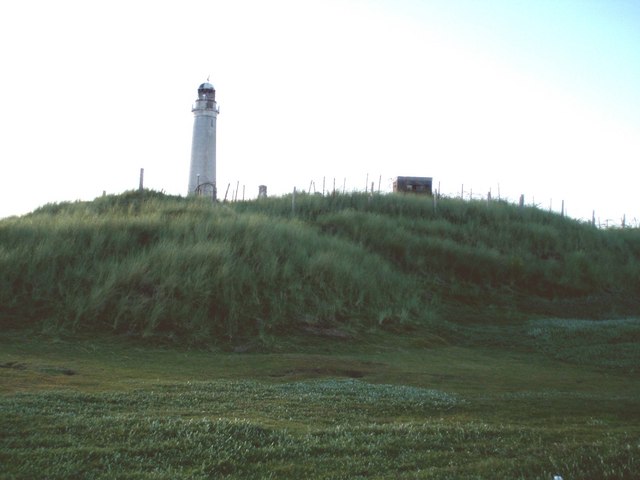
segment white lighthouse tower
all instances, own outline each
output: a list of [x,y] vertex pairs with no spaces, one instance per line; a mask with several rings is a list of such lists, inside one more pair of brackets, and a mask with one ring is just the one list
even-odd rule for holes
[[216,200],[216,122],[219,111],[215,99],[215,88],[207,81],[199,86],[197,99],[192,107],[194,118],[191,158],[188,191],[188,195],[204,195]]

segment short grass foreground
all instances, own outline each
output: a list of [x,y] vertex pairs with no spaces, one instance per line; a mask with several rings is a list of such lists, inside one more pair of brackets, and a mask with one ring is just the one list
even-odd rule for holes
[[356,345],[306,346],[304,353],[232,353],[145,347],[112,339],[67,342],[6,336],[0,342],[0,478],[135,478],[139,479],[222,478],[423,478],[552,479],[555,474],[567,479],[633,479],[640,470],[640,382],[635,371],[571,365],[540,354],[476,347],[415,347],[409,337]]

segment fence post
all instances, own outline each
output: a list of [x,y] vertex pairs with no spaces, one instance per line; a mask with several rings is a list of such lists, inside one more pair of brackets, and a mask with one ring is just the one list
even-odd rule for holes
[[140,170],[139,187],[139,191],[142,192],[144,188],[144,168],[141,168]]
[[294,186],[292,197],[292,215],[295,215],[295,203],[296,191],[296,187]]

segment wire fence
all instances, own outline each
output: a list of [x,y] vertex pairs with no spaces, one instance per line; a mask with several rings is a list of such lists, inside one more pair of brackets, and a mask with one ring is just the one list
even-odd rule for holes
[[[367,173],[364,184],[360,186],[347,185],[347,178],[343,177],[341,182],[337,177],[322,177],[321,181],[310,179],[307,190],[294,187],[291,193],[296,194],[333,195],[338,194],[357,193],[380,194],[394,193],[393,186],[393,178],[385,179],[385,189],[382,188],[383,176],[371,177]],[[476,190],[472,187],[461,184],[459,190],[451,190],[443,192],[439,181],[436,187],[430,192],[435,201],[440,198],[457,198],[468,201],[483,201],[487,202],[500,201],[517,204],[521,207],[531,207],[558,213],[562,216],[568,216],[564,200],[560,200],[560,211],[554,210],[554,200],[550,199],[548,205],[536,201],[534,195],[528,204],[523,193],[517,200],[501,195],[500,184],[495,192],[490,189],[486,192]],[[234,189],[231,182],[227,183],[224,195],[220,199],[215,192],[221,192],[213,185],[213,199],[223,202],[234,202],[252,200],[267,196],[267,186],[259,185],[256,197],[247,193],[246,185],[236,180]],[[601,229],[618,228],[640,228],[640,220],[636,217],[628,218],[625,213],[619,219],[605,218],[600,218],[593,209],[591,219],[578,219]],[[143,181],[144,169],[140,169],[139,189],[143,190]]]

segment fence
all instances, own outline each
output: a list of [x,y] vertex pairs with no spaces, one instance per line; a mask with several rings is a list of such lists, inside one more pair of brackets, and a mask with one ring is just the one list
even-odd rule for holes
[[[329,182],[326,176],[322,177],[322,181],[317,184],[315,179],[311,179],[307,190],[301,190],[294,187],[292,193],[295,201],[295,195],[306,193],[325,196],[329,195],[353,193],[382,194],[391,193],[393,178],[389,178],[385,190],[382,190],[382,174],[370,182],[370,174],[366,174],[363,191],[357,187],[351,187],[347,191],[347,178],[343,176],[341,186],[336,177],[331,177]],[[531,203],[526,203],[525,195],[521,194],[517,202],[510,198],[502,196],[499,182],[497,186],[497,199],[491,188],[485,193],[479,193],[472,188],[461,184],[460,189],[443,193],[441,183],[438,181],[437,188],[433,189],[432,201],[435,209],[437,209],[438,200],[442,198],[457,198],[469,201],[484,201],[488,203],[495,201],[503,201],[516,204],[523,208],[526,206],[541,209],[545,208],[542,203],[536,203],[534,195],[531,199]],[[579,219],[599,228],[640,228],[640,220],[635,217],[629,219],[624,213],[619,220],[608,218],[602,219],[596,215],[596,210],[593,208],[590,220]],[[230,191],[232,183],[227,184],[222,202],[234,202],[250,200],[261,198],[261,187],[266,193],[266,185],[260,185],[256,191],[256,196],[246,197],[246,185],[243,184],[240,191],[240,181],[236,180],[234,189]],[[558,213],[562,216],[568,216],[564,198],[560,203],[560,209]],[[144,169],[140,169],[139,189],[143,189],[143,181]],[[547,211],[552,212],[554,203],[550,198]]]

